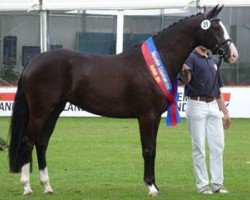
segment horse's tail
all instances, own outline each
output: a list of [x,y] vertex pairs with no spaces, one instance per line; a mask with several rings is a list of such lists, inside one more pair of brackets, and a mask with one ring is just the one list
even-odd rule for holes
[[13,110],[10,127],[9,132],[10,139],[9,150],[9,164],[10,172],[16,173],[19,172],[23,164],[22,152],[24,151],[25,146],[21,144],[26,137],[25,136],[24,138],[27,127],[29,119],[29,111],[26,97],[23,89],[22,82],[22,75],[21,75],[18,82],[18,86],[16,94],[14,103]]

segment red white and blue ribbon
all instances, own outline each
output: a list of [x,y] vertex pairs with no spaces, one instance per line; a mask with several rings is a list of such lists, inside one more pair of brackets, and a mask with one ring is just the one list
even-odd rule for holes
[[171,80],[168,75],[162,60],[159,54],[152,38],[151,36],[149,39],[148,39],[142,44],[141,49],[142,53],[147,64],[147,66],[151,74],[158,85],[166,97],[168,101],[167,112],[166,125],[169,126],[174,126],[180,123],[180,117],[177,104],[178,93],[177,90],[178,87],[177,82],[177,78],[175,81],[171,81]]

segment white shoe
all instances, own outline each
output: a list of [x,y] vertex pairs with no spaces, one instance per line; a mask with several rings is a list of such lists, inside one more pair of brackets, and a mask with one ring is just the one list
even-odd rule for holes
[[213,193],[227,194],[228,193],[228,189],[227,191],[222,184],[212,184],[212,188],[211,186]]
[[213,194],[213,193],[208,185],[206,185],[204,186],[198,190],[199,193],[204,194]]

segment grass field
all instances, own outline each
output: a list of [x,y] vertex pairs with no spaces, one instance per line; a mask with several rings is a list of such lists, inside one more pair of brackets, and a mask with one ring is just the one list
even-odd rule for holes
[[[8,172],[7,157],[7,152],[0,151],[0,199],[4,200],[27,199],[69,200],[73,199],[78,200],[133,200],[152,199],[147,194],[147,189],[143,183],[143,166],[137,120],[133,119],[84,118],[60,118],[58,122],[50,143],[47,155],[49,172],[52,186],[54,190],[54,195],[44,195],[42,188],[39,183],[39,177],[37,167],[36,157],[33,155],[33,172],[31,176],[31,183],[33,188],[34,194],[28,197],[23,197],[19,174],[11,174]],[[225,138],[226,144],[224,160],[225,185],[230,193],[226,195],[221,195],[217,194],[205,196],[197,193],[195,187],[191,157],[191,147],[190,140],[185,119],[183,119],[181,125],[175,128],[169,128],[165,126],[164,118],[162,119],[159,130],[157,144],[156,171],[156,180],[162,194],[157,199],[176,200],[205,200],[209,199],[214,200],[250,200],[250,119],[233,119],[231,128],[227,130]],[[1,118],[0,123],[0,130],[2,137],[7,138],[9,122],[9,118]]]

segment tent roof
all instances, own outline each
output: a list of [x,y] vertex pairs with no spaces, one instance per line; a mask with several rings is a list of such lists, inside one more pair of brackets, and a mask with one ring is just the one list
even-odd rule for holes
[[[195,6],[195,0],[177,0],[179,1],[173,0],[93,0],[89,1],[83,0],[43,0],[43,9],[48,10],[107,10],[105,9],[114,10],[141,9],[153,9],[168,8],[185,7],[190,5]],[[35,10],[39,10],[39,0],[0,0],[0,11],[22,11]],[[213,6],[219,3],[225,6],[240,7],[246,7],[244,6],[250,7],[250,0],[237,0],[239,1],[231,0],[200,0],[202,6]]]

